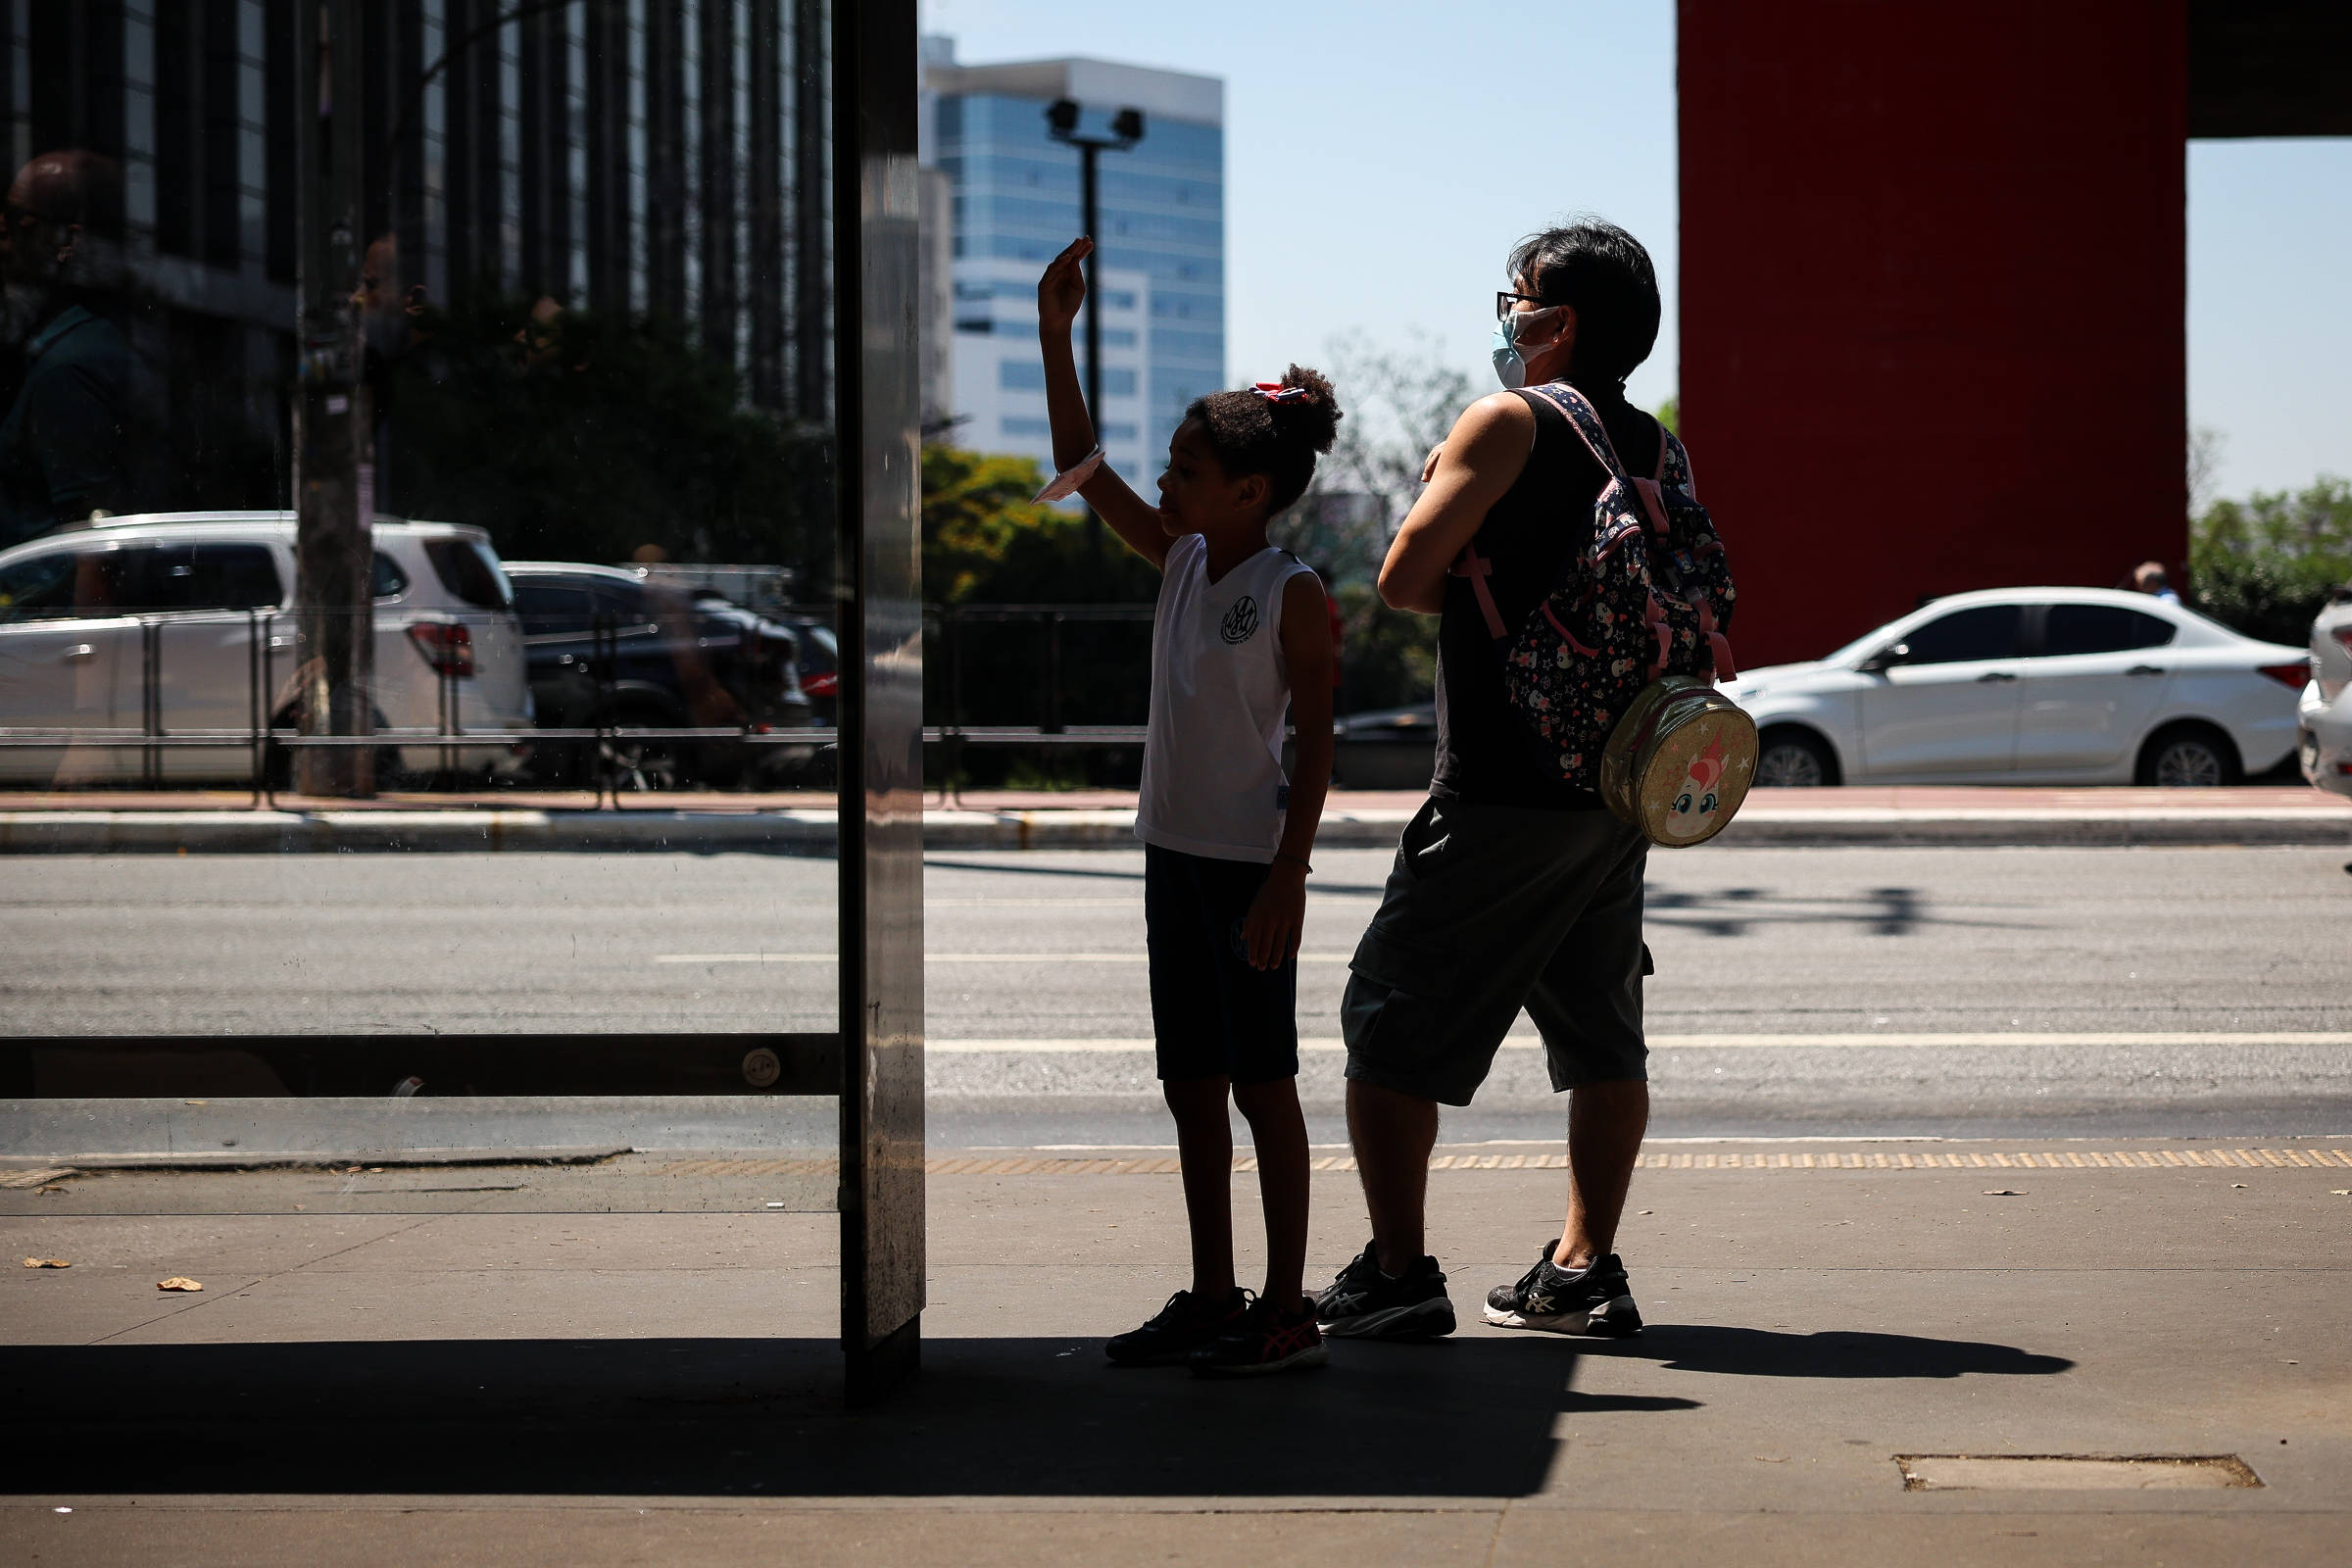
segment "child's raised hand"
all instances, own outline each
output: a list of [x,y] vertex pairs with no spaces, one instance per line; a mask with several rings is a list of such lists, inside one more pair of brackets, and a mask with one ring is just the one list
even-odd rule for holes
[[1086,296],[1086,283],[1081,262],[1094,248],[1092,239],[1082,236],[1074,241],[1049,265],[1039,283],[1038,298],[1041,331],[1067,331]]

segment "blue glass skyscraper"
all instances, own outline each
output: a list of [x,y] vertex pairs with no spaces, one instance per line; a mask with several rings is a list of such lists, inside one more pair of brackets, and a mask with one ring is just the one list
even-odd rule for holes
[[1100,136],[1119,109],[1136,108],[1146,117],[1146,137],[1131,150],[1101,155],[1098,227],[1104,405],[1096,415],[1110,461],[1143,489],[1157,474],[1168,439],[1191,399],[1226,384],[1224,350],[1223,85],[1220,79],[1082,59],[971,66],[955,65],[951,40],[926,39],[924,157],[949,178],[953,194],[952,414],[961,419],[950,439],[978,450],[1034,456],[1050,470],[1052,460],[1036,336],[1035,287],[1039,271],[1081,229],[1079,153],[1051,139],[1044,110],[1061,97],[1082,105],[1081,132]]

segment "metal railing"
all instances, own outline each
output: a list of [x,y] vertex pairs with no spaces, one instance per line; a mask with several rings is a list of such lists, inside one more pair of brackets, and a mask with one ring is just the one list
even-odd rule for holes
[[[776,726],[752,720],[728,726],[619,723],[623,626],[611,614],[594,618],[584,661],[596,695],[587,724],[468,728],[465,703],[467,675],[436,671],[432,725],[379,725],[361,735],[309,734],[285,722],[291,701],[277,683],[291,611],[261,609],[244,612],[247,670],[243,723],[174,728],[166,721],[165,646],[167,635],[191,623],[163,613],[108,617],[136,624],[140,720],[137,727],[0,727],[0,751],[138,752],[138,776],[108,780],[155,791],[169,788],[165,755],[177,750],[244,751],[243,784],[254,809],[275,809],[296,753],[347,747],[439,753],[431,788],[450,792],[466,770],[466,756],[507,746],[592,748],[586,785],[527,784],[532,793],[592,793],[597,809],[625,809],[624,798],[649,790],[643,777],[632,779],[624,752],[644,746],[739,746],[753,752],[779,747],[810,748],[812,757],[838,745],[839,731],[828,725]],[[926,747],[940,747],[950,792],[960,777],[967,749],[1142,748],[1148,732],[1142,711],[1130,722],[1089,723],[1067,721],[1066,632],[1075,625],[1150,625],[1154,607],[1135,604],[990,604],[928,606],[925,625],[937,639],[937,719],[921,730]],[[974,722],[967,717],[966,679],[976,628],[1032,625],[1038,634],[1030,722]],[[784,622],[831,625],[830,606],[786,606],[767,613]],[[1148,702],[1148,654],[1135,660],[1133,689],[1138,710]],[[465,616],[437,615],[436,624],[467,625]]]
[[[317,735],[283,724],[290,699],[277,688],[277,653],[288,644],[276,632],[292,613],[278,610],[244,611],[246,672],[243,724],[168,727],[163,647],[167,631],[218,628],[223,612],[207,612],[205,622],[159,614],[91,615],[136,632],[140,722],[136,729],[117,725],[45,727],[0,726],[0,753],[29,751],[139,753],[138,774],[107,781],[157,791],[169,788],[163,757],[172,751],[244,752],[244,783],[253,809],[275,809],[279,794],[287,792],[274,752],[288,760],[301,751],[346,748],[438,752],[435,784],[448,789],[464,770],[463,754],[554,744],[594,747],[590,780],[597,808],[623,809],[623,744],[731,744],[748,748],[806,747],[821,751],[838,745],[838,732],[829,726],[781,727],[750,720],[731,726],[624,724],[617,721],[621,628],[614,616],[599,615],[589,629],[588,670],[597,695],[587,726],[466,727],[463,704],[467,674],[451,665],[435,666],[430,678],[436,712],[433,726],[375,724],[363,734]],[[489,623],[490,618],[438,614],[411,624],[465,626]],[[67,657],[103,657],[85,643],[68,651]],[[514,659],[528,660],[518,638]]]

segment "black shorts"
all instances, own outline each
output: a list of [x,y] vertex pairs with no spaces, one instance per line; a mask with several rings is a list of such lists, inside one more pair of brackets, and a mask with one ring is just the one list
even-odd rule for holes
[[1651,968],[1642,936],[1642,893],[1647,842],[1607,812],[1544,810],[1432,798],[1405,828],[1382,904],[1354,954],[1342,1010],[1348,1078],[1452,1105],[1467,1105],[1523,1006],[1543,1036],[1553,1089],[1646,1077],[1642,980]]
[[1248,911],[1270,871],[1265,863],[1208,858],[1147,844],[1145,902],[1158,1077],[1163,1081],[1221,1078],[1248,1085],[1296,1076],[1298,1064],[1296,1014],[1297,961],[1264,971],[1250,965],[1241,936]]

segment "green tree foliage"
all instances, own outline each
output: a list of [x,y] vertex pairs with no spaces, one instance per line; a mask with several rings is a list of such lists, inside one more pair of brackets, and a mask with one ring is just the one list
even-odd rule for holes
[[1030,501],[1046,479],[1033,460],[934,445],[925,447],[922,460],[923,596],[931,603],[1149,603],[1157,596],[1157,573],[1105,529],[1097,549],[1082,514]]
[[[1149,605],[1156,598],[1159,574],[1107,530],[1092,541],[1084,514],[1030,501],[1046,478],[1033,460],[932,445],[922,455],[923,597],[954,612],[969,606]],[[1143,724],[1148,712],[1151,625],[1147,616],[1113,620],[1068,619],[1054,627],[1043,615],[1004,615],[984,608],[935,620],[925,666],[927,719],[938,724],[955,718],[967,725]],[[931,760],[940,779],[952,764],[963,785],[1133,785],[1140,757],[1134,748],[1026,751],[990,747]]]
[[1346,418],[1307,494],[1277,523],[1274,538],[1325,573],[1343,614],[1340,712],[1365,711],[1428,702],[1433,697],[1437,618],[1389,609],[1379,598],[1375,581],[1391,541],[1421,491],[1421,472],[1430,450],[1444,440],[1453,421],[1477,395],[1471,379],[1448,363],[1438,341],[1425,336],[1401,351],[1375,350],[1362,337],[1349,334],[1327,344],[1327,362]]
[[621,562],[650,544],[678,560],[798,564],[817,582],[828,572],[832,526],[829,432],[790,424],[743,403],[734,367],[704,352],[672,323],[509,299],[417,316],[410,344],[378,385],[389,437],[381,457],[389,508],[410,515],[480,524],[507,558]]
[[2296,646],[2308,641],[2312,620],[2328,597],[2331,586],[2352,579],[2352,480],[2324,474],[2301,491],[2256,492],[2244,500],[2216,500],[2192,520],[2190,553],[2191,581],[2196,608],[2248,635]]

